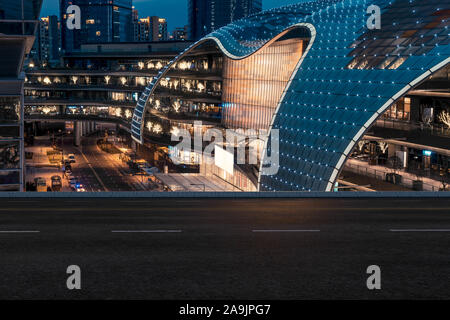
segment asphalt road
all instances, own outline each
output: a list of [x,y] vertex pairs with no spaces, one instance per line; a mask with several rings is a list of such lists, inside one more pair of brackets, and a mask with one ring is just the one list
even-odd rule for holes
[[[390,298],[395,299],[450,298],[450,200],[416,199],[284,199],[206,199],[2,199],[0,209],[0,298],[5,299],[112,299],[116,298],[145,299],[370,299]],[[77,264],[82,270],[82,290],[69,291],[66,287],[66,267]],[[366,270],[369,265],[378,265],[381,269],[381,290],[371,291],[366,288]]]
[[107,191],[142,191],[142,188],[136,185],[129,176],[126,175],[118,170],[115,164],[111,163],[108,159],[96,146],[97,137],[90,138],[83,138],[81,146],[78,148],[73,145],[73,139],[69,138],[65,140],[65,152],[75,153],[76,157],[76,163],[72,165],[74,175],[85,187],[88,192]]

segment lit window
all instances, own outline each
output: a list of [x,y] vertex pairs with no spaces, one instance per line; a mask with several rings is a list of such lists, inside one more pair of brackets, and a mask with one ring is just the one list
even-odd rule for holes
[[96,36],[101,36],[101,32],[100,31],[96,31]]
[[91,25],[95,24],[95,20],[93,19],[87,19],[86,22],[86,24],[93,24]]

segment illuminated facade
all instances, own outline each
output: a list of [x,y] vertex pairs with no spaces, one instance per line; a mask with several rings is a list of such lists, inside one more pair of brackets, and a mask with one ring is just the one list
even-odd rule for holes
[[[158,73],[160,69],[172,59],[178,51],[190,44],[188,42],[173,42],[127,43],[92,45],[82,45],[80,52],[63,55],[63,66],[48,68],[31,64],[26,68],[25,87],[25,118],[36,118],[40,116],[67,116],[83,115],[108,117],[114,120],[122,120],[126,124],[130,121],[133,110],[140,93],[146,86]],[[156,52],[148,52],[148,45],[152,45]]]
[[[171,74],[183,61],[217,56],[215,60],[221,60],[221,66],[216,78],[222,87],[218,101],[213,103],[219,110],[221,126],[263,127],[269,122],[271,130],[279,129],[279,169],[276,175],[261,175],[262,168],[269,164],[260,160],[257,176],[256,189],[264,191],[331,191],[347,159],[357,143],[377,120],[406,94],[446,66],[450,60],[448,25],[450,5],[449,1],[433,0],[427,2],[403,0],[391,1],[329,0],[310,2],[269,10],[231,24],[208,35],[183,52],[163,69],[142,94],[135,109],[131,130],[132,136],[137,142],[142,143],[147,132],[145,126],[147,117],[170,118],[174,104],[169,105],[156,96],[172,79]],[[254,100],[258,86],[258,73],[241,85],[235,85],[241,76],[237,73],[231,75],[234,65],[241,63],[244,68],[252,68],[253,60],[268,50],[277,50],[277,42],[282,43],[283,36],[292,37],[302,43],[302,47],[296,49],[285,57],[286,61],[297,59],[296,63],[279,66],[281,83],[287,80],[281,73],[288,72],[289,80],[282,90],[281,98],[277,98],[280,89],[274,86]],[[381,29],[369,30],[367,9],[371,4],[381,7],[382,22]],[[199,93],[210,84],[198,86],[198,81],[193,81],[197,87],[189,98],[199,105]],[[269,84],[273,80],[270,64],[260,66]],[[199,118],[199,113],[185,113],[182,119]],[[264,160],[270,152],[266,146],[261,155]],[[403,118],[408,111],[407,102],[402,108]],[[179,94],[180,104],[187,100],[185,95]],[[195,77],[196,71],[189,65],[190,72]],[[212,66],[208,65],[204,71],[212,72]],[[243,93],[234,97],[235,92]],[[207,89],[205,93],[213,92]]]

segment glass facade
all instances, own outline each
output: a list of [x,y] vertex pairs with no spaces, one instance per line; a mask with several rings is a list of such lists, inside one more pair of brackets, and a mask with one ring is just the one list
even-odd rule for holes
[[0,0],[0,60],[2,64],[0,68],[0,191],[23,191],[23,149],[23,80],[21,75],[24,57],[31,50],[38,21],[42,0]]
[[81,45],[87,43],[127,42],[133,40],[132,9],[132,0],[60,0],[60,14],[62,26],[66,24],[67,16],[66,11],[67,7],[73,4],[80,7],[82,17],[80,30],[70,30],[67,28],[62,28],[61,33],[62,49],[67,52],[72,52],[80,49]]
[[[245,59],[241,60],[225,59],[223,74],[223,116],[222,123],[225,127],[236,129],[242,128],[247,129],[268,130],[277,106],[284,89],[295,67],[303,54],[305,46],[303,40],[296,38],[277,41]],[[280,65],[284,67],[280,69]]]
[[[172,65],[186,56],[208,41],[215,41],[226,57],[224,61],[223,100],[251,100],[256,96],[265,100],[264,95],[276,91],[269,88],[263,95],[258,94],[258,82],[239,82],[244,76],[235,71],[232,64],[246,63],[244,58],[251,57],[272,40],[290,28],[297,26],[306,33],[302,38],[311,38],[300,65],[294,70],[279,63],[279,69],[293,72],[281,96],[272,127],[279,131],[278,151],[273,151],[279,158],[279,169],[275,175],[261,175],[264,160],[259,170],[258,189],[268,191],[331,191],[344,163],[354,147],[371,125],[389,109],[391,116],[404,119],[409,117],[407,99],[394,104],[416,85],[441,69],[450,61],[450,39],[448,35],[449,3],[445,1],[375,0],[371,2],[360,0],[354,1],[329,0],[325,1],[313,1],[269,10],[231,24],[215,31],[189,48],[164,68],[145,90],[135,110],[132,127],[132,137],[142,144],[145,114],[152,96]],[[260,125],[268,122],[263,103],[253,100],[252,112],[248,112],[244,106],[233,108],[223,103],[223,120],[233,126]],[[382,28],[378,30],[367,30],[367,8],[372,4],[380,7],[382,15]],[[271,67],[261,64],[261,74],[266,73],[265,79],[270,79]],[[243,67],[252,72],[251,63]],[[236,89],[228,93],[229,84]]]
[[11,35],[34,35],[35,33],[41,7],[42,4],[42,0],[0,0],[0,33]]
[[214,0],[188,0],[188,14],[190,33],[190,39],[197,40],[211,32],[220,28],[232,22],[261,11],[262,7],[262,0],[222,0],[218,1]]

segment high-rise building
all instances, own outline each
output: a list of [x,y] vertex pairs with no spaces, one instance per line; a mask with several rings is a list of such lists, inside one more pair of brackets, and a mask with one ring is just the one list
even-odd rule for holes
[[146,17],[148,18],[143,18],[137,19],[137,20],[134,24],[134,41],[137,42],[149,42],[151,41],[150,22],[150,17]]
[[139,21],[139,15],[137,10],[133,7],[132,10],[132,18],[133,34],[133,38],[132,36],[133,41],[139,41],[139,32],[140,34],[139,26],[140,28]]
[[188,27],[187,25],[183,27],[179,27],[174,30],[172,34],[171,39],[177,41],[183,40],[187,40],[188,38]]
[[152,41],[167,41],[168,39],[168,31],[167,20],[156,16],[152,16],[151,18],[150,16],[150,21],[152,37]]
[[142,18],[137,20],[134,24],[134,41],[139,42],[164,41],[168,40],[168,34],[167,23],[166,19],[155,16],[150,17]]
[[[60,0],[60,20],[62,25],[61,34],[62,49],[66,52],[71,52],[79,49],[81,44],[92,43],[127,42],[133,40],[133,13],[132,0]],[[81,30],[69,30],[66,26],[68,16],[66,12],[69,5],[76,5],[80,7],[81,13]]]
[[189,31],[189,37],[193,40],[197,40],[209,33],[232,22],[261,11],[262,9],[262,0],[189,0],[188,5]]
[[35,58],[39,60],[42,63],[53,63],[58,61],[60,57],[60,27],[57,16],[54,15],[40,18],[39,27],[37,31],[37,37],[35,43]]
[[23,126],[24,104],[23,89],[25,76],[22,70],[24,58],[30,51],[34,41],[42,0],[0,0],[0,59],[1,63],[0,68],[0,191],[24,191],[24,145]]

